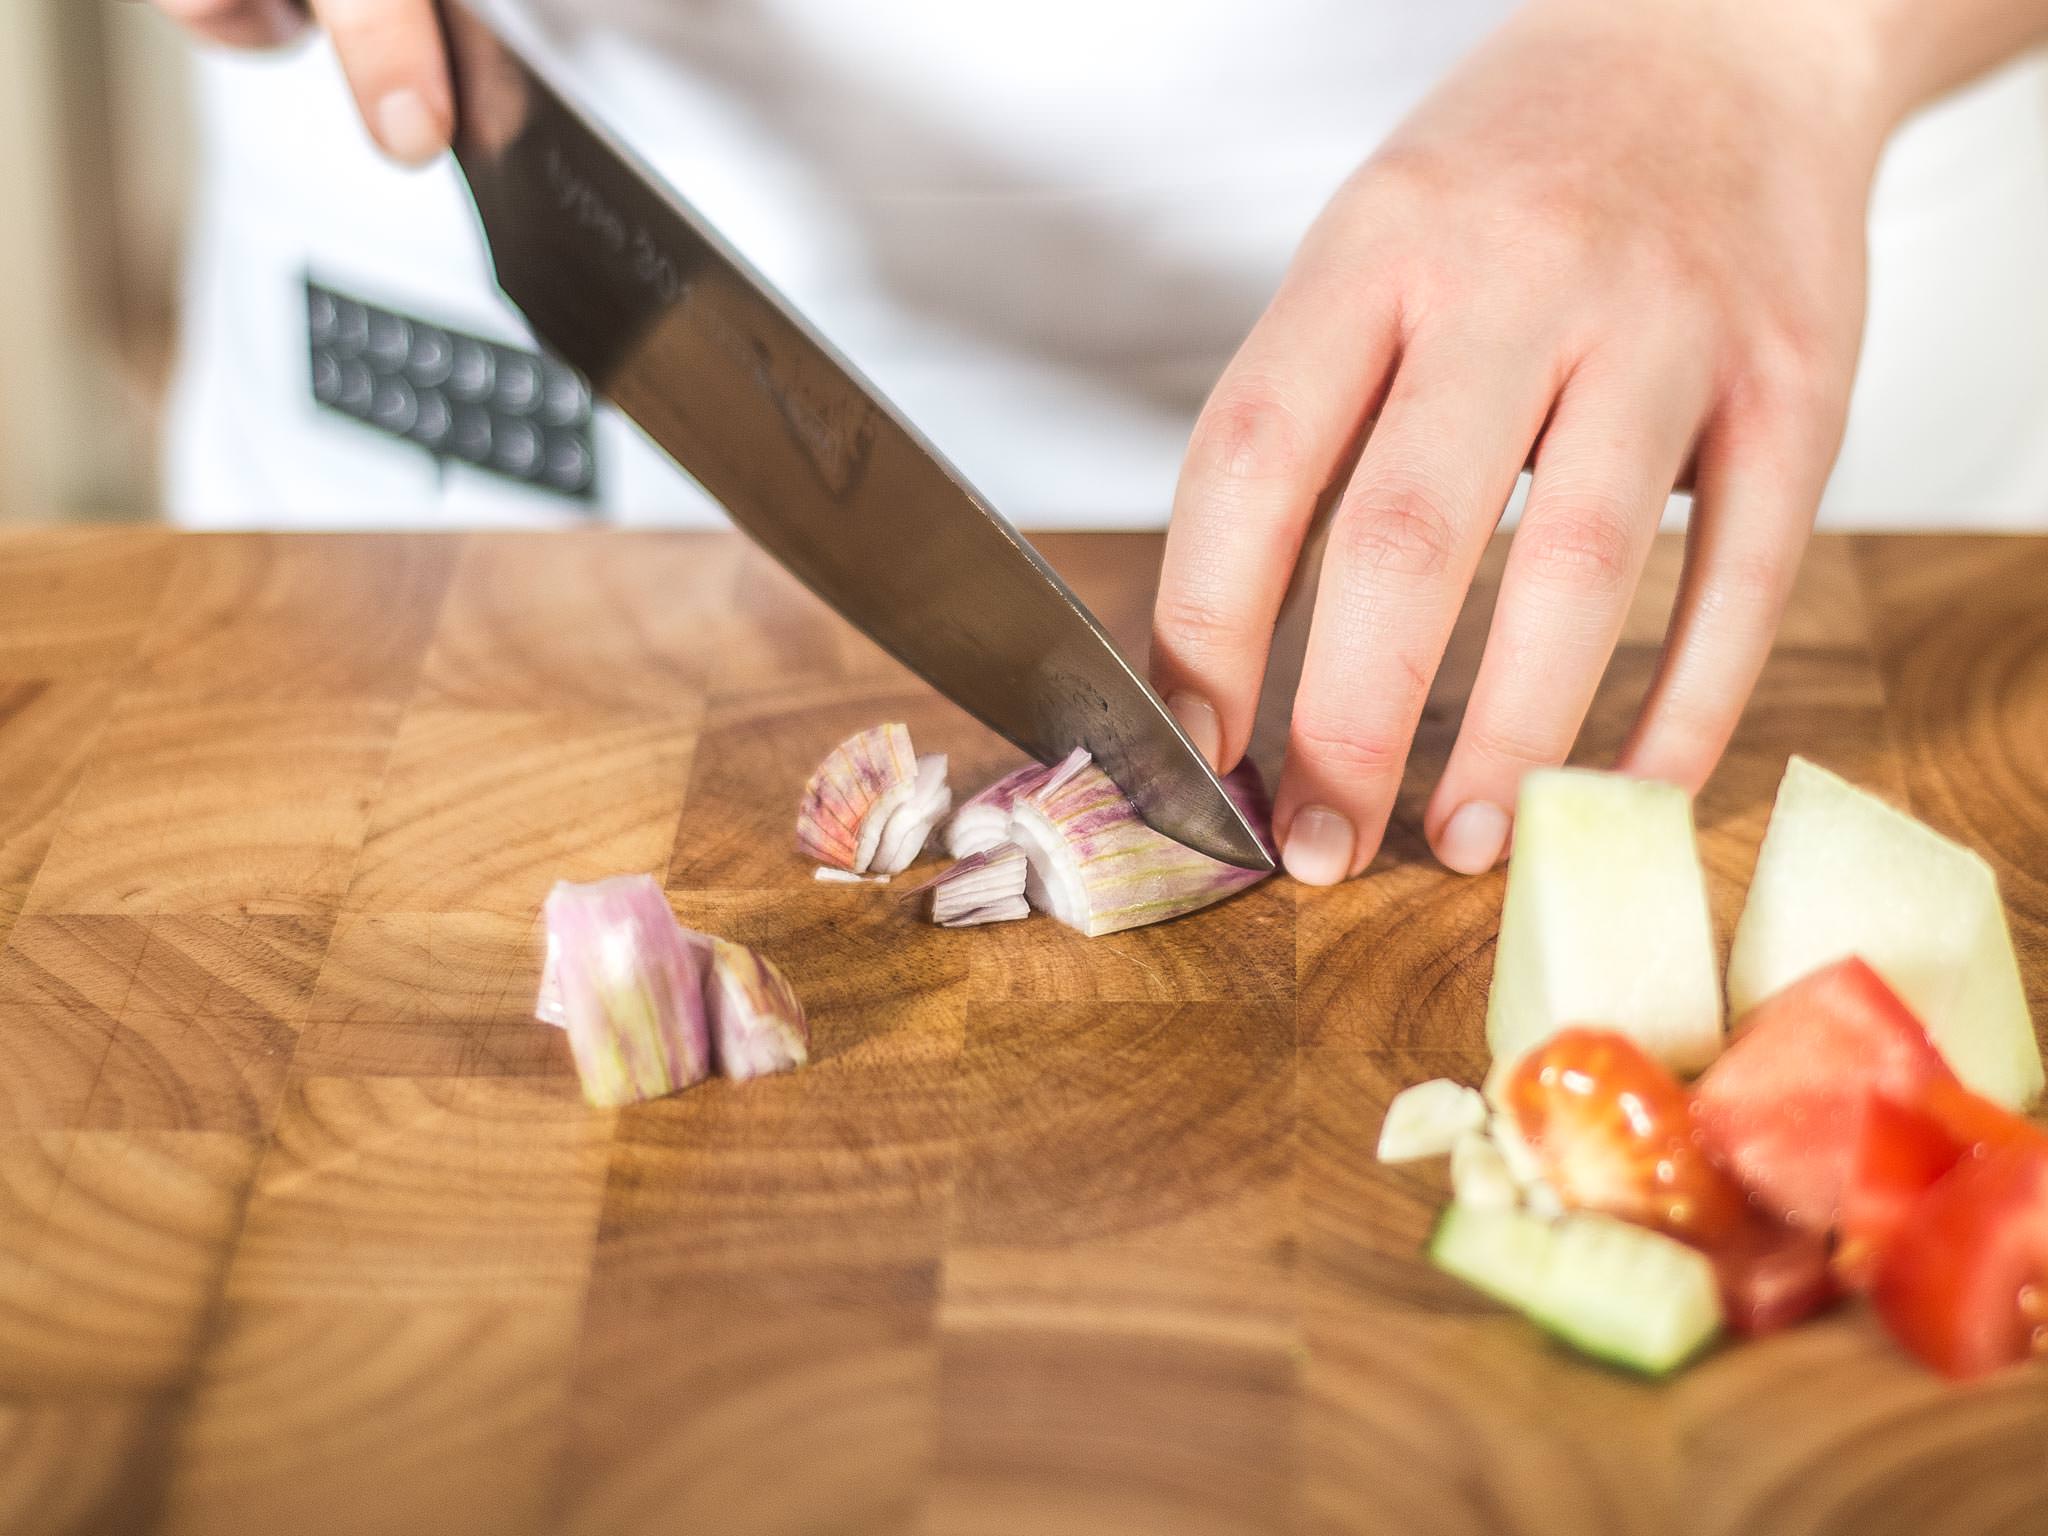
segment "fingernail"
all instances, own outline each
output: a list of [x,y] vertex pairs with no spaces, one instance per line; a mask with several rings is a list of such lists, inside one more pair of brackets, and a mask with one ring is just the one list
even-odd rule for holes
[[1297,812],[1288,830],[1282,860],[1290,876],[1306,884],[1322,886],[1337,884],[1348,877],[1356,838],[1350,822],[1340,813],[1321,806],[1308,806]]
[[446,146],[439,127],[418,93],[408,88],[394,91],[382,99],[376,111],[377,136],[386,153],[396,160],[409,165],[423,165],[437,156]]
[[1498,861],[1506,844],[1510,823],[1507,813],[1492,803],[1473,801],[1458,808],[1445,824],[1437,844],[1438,857],[1446,867],[1461,874],[1476,875],[1490,870]]
[[1191,692],[1179,691],[1170,695],[1166,701],[1169,709],[1193,744],[1212,768],[1220,767],[1221,739],[1220,720],[1215,710],[1206,700]]

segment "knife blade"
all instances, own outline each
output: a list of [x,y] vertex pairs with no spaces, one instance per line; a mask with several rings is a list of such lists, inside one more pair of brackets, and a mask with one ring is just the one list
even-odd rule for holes
[[442,0],[456,93],[455,152],[485,233],[499,285],[540,336],[727,509],[731,519],[833,608],[958,705],[1042,762],[1085,745],[1156,830],[1242,868],[1272,869],[1270,852],[1161,702],[1051,566],[702,217],[543,75],[541,67],[472,0]]

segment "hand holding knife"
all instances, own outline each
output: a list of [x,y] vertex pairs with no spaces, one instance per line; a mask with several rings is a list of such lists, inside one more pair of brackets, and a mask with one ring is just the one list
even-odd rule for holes
[[734,521],[840,613],[963,708],[1043,762],[1084,745],[1160,831],[1228,863],[1270,869],[1270,854],[1171,715],[1056,574],[715,230],[550,83],[473,5],[455,0],[443,7],[455,88],[455,151],[477,205],[500,285],[543,338],[721,503]]

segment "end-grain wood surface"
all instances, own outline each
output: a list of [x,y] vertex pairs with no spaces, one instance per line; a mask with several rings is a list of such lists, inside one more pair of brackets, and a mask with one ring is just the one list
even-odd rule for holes
[[[1425,1075],[1476,1077],[1501,878],[1453,879],[1431,866],[1414,822],[1477,658],[1489,590],[1468,614],[1429,712],[1402,819],[1368,878],[1318,893],[1279,880],[1180,924],[1088,942],[1047,921],[940,933],[907,918],[900,889],[817,886],[790,844],[797,789],[822,752],[854,728],[898,717],[970,787],[1014,758],[735,540],[717,536],[193,537],[147,532],[25,533],[0,539],[0,1532],[245,1533],[927,1533],[931,1536],[1744,1533],[2048,1532],[2048,1367],[1953,1390],[1902,1360],[1857,1309],[1649,1386],[1582,1364],[1422,1262],[1418,1250],[1447,1189],[1437,1166],[1380,1168],[1371,1153],[1389,1095]],[[1743,728],[1698,815],[1724,941],[1787,753],[1805,751],[1986,852],[2001,875],[2037,1021],[2048,1021],[2048,540],[1822,540]],[[538,903],[551,880],[656,869],[684,920],[768,949],[810,1002],[818,1059],[805,1073],[604,1114],[580,1104],[559,1034],[530,1022]],[[1127,644],[1142,644],[1157,542],[1099,535],[1045,540],[1048,554]],[[1614,749],[1649,670],[1680,557],[1664,545],[1583,741],[1589,761]]]

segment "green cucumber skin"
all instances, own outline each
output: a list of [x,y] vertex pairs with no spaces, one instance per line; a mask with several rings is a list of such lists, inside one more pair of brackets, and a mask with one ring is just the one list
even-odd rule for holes
[[[1472,1213],[1452,1204],[1439,1218],[1427,1248],[1433,1264],[1529,1319],[1543,1331],[1583,1355],[1612,1367],[1653,1379],[1665,1378],[1701,1354],[1720,1334],[1718,1322],[1671,1356],[1648,1355],[1578,1327],[1535,1287],[1520,1287],[1502,1282],[1494,1272],[1469,1261],[1462,1239],[1486,1224],[1511,1237],[1533,1230],[1518,1224],[1537,1220],[1522,1213]],[[1544,1242],[1530,1242],[1531,1278],[1541,1279],[1537,1269],[1552,1245],[1546,1236]]]
[[1576,1352],[1599,1363],[1653,1380],[1666,1379],[1696,1359],[1718,1336],[1718,1330],[1703,1336],[1680,1353],[1667,1360],[1653,1361],[1608,1347],[1601,1341],[1578,1334],[1563,1322],[1531,1315],[1531,1320],[1546,1333],[1571,1347]]

